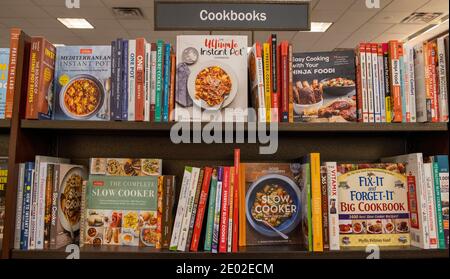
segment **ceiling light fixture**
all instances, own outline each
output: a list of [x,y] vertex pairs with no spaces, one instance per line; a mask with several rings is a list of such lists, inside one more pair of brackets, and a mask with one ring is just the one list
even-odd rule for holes
[[329,22],[311,22],[311,30],[308,32],[325,32],[331,27],[333,23]]
[[58,22],[59,21],[67,27],[67,28],[72,29],[94,29],[94,25],[93,27],[86,19],[82,18],[57,18]]

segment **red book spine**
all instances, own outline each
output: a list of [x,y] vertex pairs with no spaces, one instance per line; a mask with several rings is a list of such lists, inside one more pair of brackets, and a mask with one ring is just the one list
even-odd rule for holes
[[135,121],[144,121],[145,115],[144,109],[145,99],[145,45],[146,43],[144,38],[138,38],[136,41],[136,65],[135,94]]
[[358,122],[364,122],[363,117],[363,91],[362,86],[363,88],[362,81],[363,81],[362,77],[361,64],[361,53],[363,53],[364,55],[365,47],[362,43],[357,47],[356,54],[356,67],[357,87],[357,104],[358,118]]
[[203,181],[201,191],[196,218],[192,240],[190,250],[193,252],[197,252],[204,218],[204,216],[206,209],[208,198],[210,186],[210,182],[212,173],[212,167],[206,167],[205,169]]
[[234,253],[238,252],[238,246],[239,238],[238,240],[239,230],[239,199],[240,177],[240,149],[235,149],[234,156],[234,170],[235,168],[234,176],[235,174],[234,183],[234,189],[233,200],[234,198],[233,207],[233,228],[232,233],[233,231],[232,240],[232,252]]
[[219,253],[227,253],[227,244],[228,244],[227,240],[229,219],[229,199],[230,177],[230,167],[224,167],[224,171],[223,182],[221,211],[220,226],[219,250]]

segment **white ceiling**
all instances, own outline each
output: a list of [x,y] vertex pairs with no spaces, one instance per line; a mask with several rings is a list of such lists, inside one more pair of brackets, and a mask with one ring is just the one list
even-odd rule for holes
[[[22,27],[29,35],[42,35],[47,37],[51,42],[59,44],[107,44],[118,37],[131,38],[143,36],[150,40],[162,39],[174,43],[177,34],[208,34],[208,32],[159,32],[153,30],[153,0],[81,0],[81,9],[69,9],[65,7],[65,0],[0,0],[0,47],[7,47],[9,39],[9,27]],[[441,12],[448,16],[449,10],[449,0],[380,0],[381,5],[380,9],[368,9],[365,4],[366,0],[312,0],[312,21],[334,22],[333,26],[325,33],[295,32],[279,32],[279,38],[291,41],[295,47],[295,51],[324,51],[336,48],[353,48],[361,41],[386,41],[390,39],[402,39],[416,32],[427,25],[401,24],[401,20],[415,11],[426,12]],[[57,21],[56,17],[80,17],[85,18],[96,27],[92,30],[70,30]],[[144,15],[144,20],[117,20],[112,12],[112,7],[140,7]],[[266,40],[270,32],[255,32],[255,39],[261,41]],[[241,34],[251,36],[252,32],[212,32],[216,34]]]

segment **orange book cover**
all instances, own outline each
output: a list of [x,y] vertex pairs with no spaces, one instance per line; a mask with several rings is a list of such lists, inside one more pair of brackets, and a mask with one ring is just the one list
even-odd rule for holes
[[429,78],[430,82],[430,86],[432,113],[432,122],[439,122],[439,94],[438,77],[436,68],[438,56],[437,58],[437,41],[432,41],[428,43],[428,62],[430,74]]
[[323,240],[322,217],[322,205],[321,182],[320,157],[320,153],[311,153],[311,188],[312,220],[313,244],[313,252],[323,252]]
[[146,42],[144,38],[137,38],[136,41],[136,67],[135,74],[136,72],[135,84],[135,121],[145,121],[145,107],[144,109],[145,101],[145,48]]
[[392,122],[402,122],[402,110],[401,91],[400,62],[398,50],[398,46],[399,42],[394,40],[389,41],[389,61],[391,70],[390,81],[393,113],[392,118],[393,116]]

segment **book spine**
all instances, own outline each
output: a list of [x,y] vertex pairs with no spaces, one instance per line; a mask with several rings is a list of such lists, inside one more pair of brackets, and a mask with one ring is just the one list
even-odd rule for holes
[[367,94],[368,98],[367,105],[368,103],[369,122],[374,124],[375,120],[375,99],[373,87],[373,70],[372,61],[371,46],[370,44],[366,44],[366,62],[367,84]]
[[430,47],[430,43],[428,42],[424,42],[423,45],[423,51],[425,67],[425,78],[426,100],[427,121],[432,122],[435,118],[434,101],[433,96],[432,81],[431,58]]
[[410,95],[408,93],[409,89],[409,85],[407,83],[408,75],[407,77],[406,67],[406,63],[407,63],[405,55],[405,50],[403,44],[404,43],[399,42],[398,45],[398,51],[400,63],[400,85],[402,112],[402,122],[407,123],[405,122],[410,122],[410,113],[409,109],[410,98],[409,100]]
[[449,163],[448,156],[444,155],[436,156],[439,167],[440,191],[441,193],[442,207],[442,211],[438,213],[444,216],[443,217],[444,239],[445,248],[449,249],[448,248],[449,244],[449,222],[448,213],[445,212],[444,207],[448,208],[449,198]]
[[436,216],[435,207],[436,209],[435,202],[434,189],[433,168],[431,163],[425,163],[424,166],[425,179],[426,183],[427,199],[428,221],[429,233],[429,237],[430,249],[437,249],[438,247],[437,239]]
[[320,154],[314,152],[311,156],[311,193],[312,211],[313,233],[313,252],[323,252],[323,242],[322,219],[322,209],[321,186],[321,181],[320,158]]
[[145,45],[145,92],[144,113],[144,119],[146,122],[150,122],[150,106],[151,94],[150,90],[151,72],[151,46],[148,42]]
[[393,112],[392,105],[391,93],[390,80],[390,76],[391,74],[389,64],[389,46],[386,42],[382,44],[383,58],[384,74],[385,96],[385,102],[386,118],[386,122],[391,124]]
[[169,121],[172,122],[175,120],[175,92],[176,64],[176,54],[172,52],[170,56],[170,61],[171,59],[170,66],[171,64],[170,79],[170,86],[169,105]]
[[118,70],[117,63],[117,42],[112,40],[111,45],[111,81],[112,79],[111,86],[111,95],[110,102],[111,116],[110,114],[111,120],[121,120],[119,119],[121,118],[118,119],[118,115],[121,115],[121,111],[118,109],[120,108],[117,99],[118,92],[117,87],[117,68]]
[[381,98],[379,84],[379,78],[378,57],[378,45],[376,44],[371,44],[372,70],[373,89],[374,99],[374,113],[375,119],[374,119],[376,123],[381,123]]
[[211,252],[212,248],[213,234],[214,228],[215,210],[215,206],[217,190],[217,186],[218,178],[217,169],[215,168],[214,167],[211,178],[210,191],[208,205],[208,213],[207,217],[205,237],[204,250],[208,252]]
[[308,177],[307,178],[308,180],[306,192],[307,200],[307,220],[308,228],[307,239],[308,237],[307,244],[307,248],[309,252],[313,252],[314,250],[313,235],[313,226],[312,221],[313,223],[312,216],[312,200],[311,171],[311,166],[309,162],[307,165],[307,173]]
[[163,217],[163,200],[165,199],[164,186],[164,177],[159,175],[158,180],[158,186],[157,207],[157,220],[156,239],[155,248],[157,249],[161,249],[162,247],[162,237]]
[[327,174],[327,167],[325,166],[321,166],[321,189],[322,211],[322,226],[323,242],[323,246],[324,250],[330,250],[329,233],[329,227],[328,222],[329,224],[328,199],[328,195]]
[[230,167],[224,167],[223,175],[222,192],[222,196],[220,216],[220,222],[219,245],[219,253],[226,253],[227,251],[228,224],[229,195],[230,185]]
[[151,54],[150,58],[151,68],[150,88],[151,92],[150,109],[150,121],[155,121],[155,114],[156,94],[156,75],[157,67],[156,69],[157,61],[156,43],[151,43]]
[[115,85],[115,90],[114,99],[115,107],[112,107],[111,110],[116,110],[115,117],[112,119],[118,121],[124,120],[122,110],[123,103],[122,99],[124,95],[123,92],[123,78],[122,80],[123,72],[122,55],[123,47],[123,43],[122,39],[117,39],[115,43],[116,47],[114,65],[116,69],[116,73],[114,81]]
[[220,226],[222,198],[223,175],[224,169],[223,167],[219,167],[218,172],[218,178],[216,196],[214,215],[213,237],[212,240],[212,250],[211,248],[212,253],[218,253],[219,245]]
[[16,84],[16,80],[17,74],[17,67],[20,66],[16,63],[18,62],[19,42],[22,31],[16,28],[12,28],[10,32],[10,53],[9,62],[8,79],[6,95],[5,114],[6,119],[11,119],[12,115],[14,96]]
[[170,245],[170,250],[175,251],[178,249],[178,245],[180,237],[184,213],[186,209],[186,205],[190,182],[192,174],[192,167],[186,167],[184,171],[184,175],[183,177],[181,190],[178,203],[176,215],[174,223]]
[[129,60],[129,41],[127,40],[123,40],[122,53],[122,92],[121,90],[122,95],[121,99],[122,107],[122,120],[127,121],[129,120],[128,111],[128,102],[130,93],[129,90],[129,80],[128,76]]
[[5,119],[6,94],[7,86],[8,75],[9,65],[9,59],[10,53],[9,49],[0,49],[0,119]]
[[385,98],[386,100],[385,83],[385,79],[384,81],[385,73],[385,69],[384,64],[383,53],[382,44],[378,44],[377,46],[378,54],[378,70],[379,72],[378,77],[380,96],[381,116],[381,122],[384,123],[386,122],[386,105]]
[[240,149],[235,149],[234,154],[234,187],[233,192],[234,190],[233,199],[234,199],[233,204],[233,223],[232,244],[232,252],[234,253],[238,252],[239,232],[239,210],[240,204],[239,206],[240,188]]
[[420,202],[421,211],[420,213],[422,217],[422,229],[421,233],[422,241],[417,241],[423,244],[421,248],[426,249],[430,249],[430,242],[429,235],[430,231],[429,222],[428,206],[427,189],[427,179],[425,175],[425,166],[423,162],[423,154],[420,154],[417,167],[418,167],[418,174],[420,181],[419,185],[417,185],[417,189],[421,192],[417,195]]
[[163,78],[164,72],[164,42],[160,40],[157,43],[157,48],[156,71],[156,88],[155,111],[155,122],[162,122],[162,113],[163,109],[162,105],[163,91],[164,87],[163,82],[164,76]]
[[45,211],[46,191],[47,187],[46,183],[47,175],[47,163],[40,163],[37,167],[39,168],[38,175],[34,178],[37,182],[38,190],[38,197],[36,207],[37,205],[36,214],[36,237],[35,241],[36,245],[36,249],[44,249],[44,241],[45,219]]
[[274,77],[273,83],[276,83],[276,91],[273,91],[272,94],[273,98],[272,99],[273,105],[272,103],[273,115],[270,120],[273,122],[279,122],[281,119],[281,51],[279,47],[277,46],[277,42],[275,39],[275,44],[272,44],[272,51],[275,55],[272,62],[272,67],[275,67],[274,71],[275,75],[275,79]]
[[266,122],[267,117],[266,116],[267,113],[266,108],[265,92],[264,81],[264,70],[263,59],[262,48],[261,44],[257,42],[254,47],[256,62],[256,83],[258,84],[253,86],[257,86],[257,92],[258,104],[257,108],[258,110],[259,122]]
[[245,165],[240,165],[239,170],[239,224],[238,231],[239,229],[238,243],[241,248],[242,247],[246,246],[247,239],[246,238],[246,221],[247,223],[246,214],[246,199],[245,178]]
[[50,249],[52,249],[56,248],[57,242],[56,244],[57,233],[58,211],[58,204],[59,190],[60,170],[58,165],[55,165],[54,170],[54,179],[53,188],[51,216],[50,237]]
[[39,191],[37,177],[39,176],[38,173],[38,167],[40,164],[38,160],[36,160],[35,165],[35,170],[33,170],[32,179],[31,203],[30,211],[29,230],[29,242],[28,246],[30,250],[34,250],[36,247],[36,217],[37,211],[38,189]]
[[182,252],[186,251],[187,244],[190,225],[190,221],[192,216],[194,205],[196,193],[197,184],[199,179],[200,169],[196,168],[192,168],[192,174],[188,191],[187,196],[186,205],[186,209],[183,218],[179,241],[178,246],[178,251]]
[[30,63],[28,77],[27,97],[26,106],[25,119],[38,119],[37,106],[37,100],[36,100],[39,89],[38,87],[41,63],[41,56],[44,38],[40,37],[36,37],[32,39],[30,55],[29,59]]
[[88,183],[85,179],[82,184],[81,202],[80,209],[80,232],[79,243],[80,247],[84,246],[86,240],[85,236],[86,232],[86,220],[87,198],[87,194],[86,196],[87,190],[87,183]]
[[294,121],[294,106],[293,87],[293,45],[289,43],[289,88],[289,123],[293,123]]
[[357,108],[358,122],[364,122],[363,117],[363,95],[362,90],[363,86],[362,84],[363,80],[361,66],[361,53],[362,53],[360,48],[361,44],[357,47],[356,52],[355,60],[356,68],[356,75],[357,103]]
[[390,79],[391,95],[392,117],[392,122],[402,122],[402,113],[401,78],[401,70],[400,59],[398,51],[398,41],[389,41],[389,61],[391,72]]
[[128,53],[128,121],[136,121],[135,115],[136,101],[136,40],[129,40]]
[[144,38],[138,38],[136,41],[135,64],[135,106],[131,109],[134,109],[135,117],[135,121],[141,122],[145,120],[145,107],[144,109],[145,101],[145,50],[146,42]]
[[281,56],[281,76],[280,74],[281,80],[281,95],[282,101],[281,108],[281,122],[289,122],[289,56],[288,58],[289,52],[289,42],[282,42],[280,46]]
[[448,94],[447,73],[447,69],[448,65],[446,65],[446,58],[445,41],[443,37],[437,39],[438,60],[439,92],[439,122],[449,122],[449,107]]
[[433,167],[434,190],[435,196],[436,216],[437,238],[438,248],[441,249],[445,249],[445,240],[443,223],[442,206],[441,192],[440,187],[440,183],[439,166],[438,162],[435,161],[432,163]]
[[28,250],[29,246],[30,228],[30,219],[31,203],[32,187],[33,181],[34,163],[29,162],[25,164],[24,188],[23,193],[24,194],[23,199],[23,212],[21,228],[21,237],[20,250]]
[[436,41],[434,41],[429,43],[430,51],[430,68],[431,76],[430,76],[432,95],[432,103],[434,114],[434,115],[432,119],[433,122],[439,122],[440,115],[439,114],[439,84],[437,68],[437,61],[438,57],[437,52],[437,45]]
[[189,230],[189,231],[186,244],[185,251],[189,251],[191,246],[194,231],[195,223],[197,215],[199,201],[203,183],[204,175],[204,169],[201,169],[197,183],[196,191],[193,208],[190,221]]
[[409,104],[410,118],[410,122],[414,122],[413,123],[417,122],[417,117],[416,98],[415,77],[414,55],[414,50],[411,46],[406,49],[407,61],[407,65],[408,79],[407,81],[409,85]]
[[427,106],[426,85],[426,78],[425,80],[426,70],[424,56],[424,47],[422,43],[418,45],[414,46],[414,63],[415,77],[416,99],[416,112],[417,122],[427,122],[428,120]]
[[198,250],[199,243],[206,209],[210,187],[212,172],[212,168],[206,167],[204,171],[204,178],[202,182],[201,194],[200,194],[197,213],[195,221],[194,230],[190,247],[190,251],[197,252]]
[[24,184],[25,168],[25,164],[21,163],[19,165],[17,194],[16,207],[15,229],[14,240],[14,249],[18,250],[20,249],[21,237],[21,231],[23,211],[24,191]]
[[48,249],[50,246],[50,232],[51,226],[52,204],[53,189],[54,179],[54,164],[47,164],[47,168],[45,184],[45,201],[44,234],[44,249]]
[[338,205],[339,203],[337,183],[337,164],[334,162],[330,162],[326,163],[327,173],[328,200],[328,208],[329,228],[330,250],[336,251],[340,249],[340,240],[339,217]]
[[170,248],[170,238],[172,233],[173,213],[174,206],[175,200],[175,176],[164,176],[164,186],[163,184],[164,190],[164,209],[162,213],[163,214],[162,243],[162,248]]
[[[424,234],[420,231],[422,224],[419,219],[420,214],[419,209],[420,211],[420,206],[418,202],[417,188],[417,184],[415,178],[415,176],[411,174],[407,176],[408,198],[408,207],[410,211],[411,233],[411,245],[420,247],[425,249],[424,245],[423,238]],[[419,232],[418,234],[416,230]]]
[[227,243],[227,252],[230,253],[232,252],[233,232],[233,220],[234,200],[234,186],[235,188],[234,180],[235,170],[234,172],[234,167],[230,167],[230,171],[229,186],[230,184],[229,191],[228,214],[228,222]]
[[263,54],[264,76],[264,84],[265,92],[264,90],[266,109],[266,122],[271,122],[271,112],[272,98],[271,94],[272,94],[271,78],[270,49],[270,44],[264,42],[263,47]]
[[163,104],[162,113],[163,113],[162,120],[164,122],[168,122],[169,120],[169,110],[170,88],[170,84],[171,62],[171,46],[170,44],[166,44],[164,50],[165,51],[164,56],[164,74],[163,99],[162,106]]

